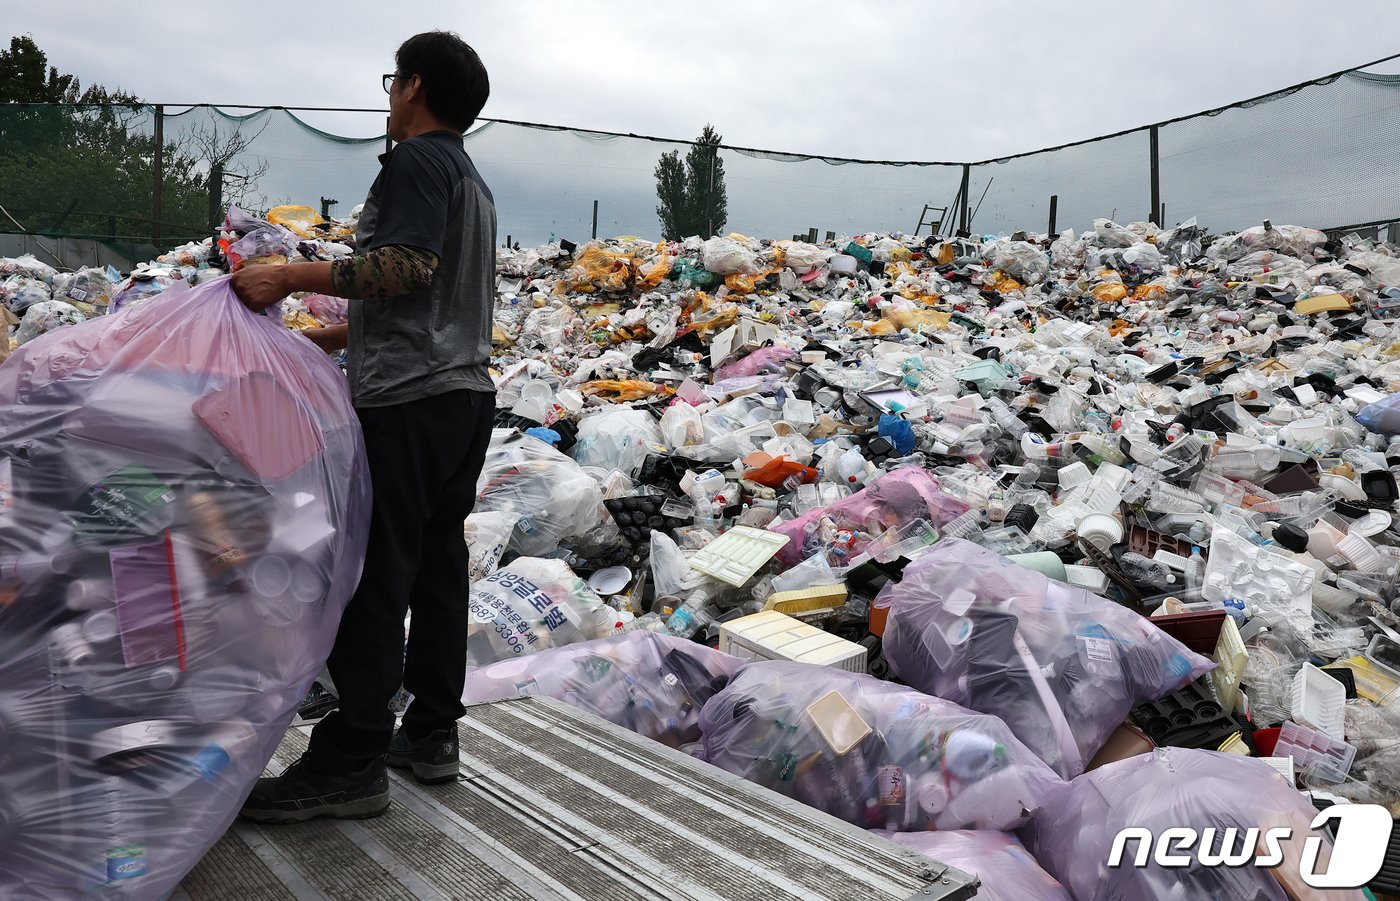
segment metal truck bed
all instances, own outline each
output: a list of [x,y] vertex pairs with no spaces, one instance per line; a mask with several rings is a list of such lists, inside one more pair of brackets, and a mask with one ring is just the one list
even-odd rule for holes
[[[976,877],[939,864],[841,821],[558,702],[537,697],[472,706],[460,722],[463,774],[456,783],[425,787],[392,770],[393,806],[381,818],[272,827],[236,822],[172,895],[178,901],[273,901],[277,899],[466,899],[470,901],[573,899],[580,901],[771,901],[785,899],[960,901],[976,894]],[[290,730],[267,770],[278,773],[305,748],[307,729]]]

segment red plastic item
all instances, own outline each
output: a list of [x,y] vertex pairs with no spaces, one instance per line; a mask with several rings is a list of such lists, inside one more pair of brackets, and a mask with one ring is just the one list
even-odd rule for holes
[[1253,734],[1254,742],[1260,757],[1272,756],[1281,732],[1281,727],[1269,727],[1271,728],[1256,729]]

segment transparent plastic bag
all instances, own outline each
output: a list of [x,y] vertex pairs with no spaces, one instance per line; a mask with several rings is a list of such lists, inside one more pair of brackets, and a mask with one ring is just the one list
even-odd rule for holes
[[86,317],[76,307],[62,301],[52,300],[33,304],[28,307],[15,333],[15,339],[22,344],[59,327],[75,325],[84,321]]
[[575,644],[468,670],[463,703],[472,704],[508,698],[537,695],[550,697],[587,711],[620,726],[674,748],[700,739],[699,718],[702,705],[721,689],[745,661],[681,638],[640,630],[625,635]]
[[[1310,889],[1302,880],[1299,868],[1305,838],[1317,835],[1309,827],[1318,811],[1273,768],[1258,759],[1198,750],[1165,748],[1102,766],[1062,788],[1020,835],[1041,865],[1064,884],[1077,901],[1177,901],[1181,899],[1254,899],[1258,901],[1362,901],[1362,891]],[[1148,849],[1146,867],[1132,865],[1142,841],[1127,841],[1120,867],[1108,867],[1116,834],[1127,827],[1146,829],[1154,839],[1170,828],[1216,829],[1215,852],[1226,838],[1234,843],[1224,851],[1264,851],[1263,831],[1273,828],[1291,828],[1292,837],[1279,843],[1284,859],[1276,870],[1257,866],[1204,867],[1197,864],[1167,868],[1155,863],[1155,849]],[[1330,845],[1324,838],[1315,871],[1324,873]],[[1251,846],[1246,829],[1261,830],[1257,845]]]
[[985,713],[1000,716],[1014,733],[1064,778],[1078,775],[1136,703],[1163,696],[1209,671],[1214,665],[1124,606],[1048,578],[964,540],[946,539],[905,568],[900,582],[887,584],[875,602],[891,606],[882,650],[893,671],[910,686]]
[[998,720],[867,675],[787,661],[767,661],[748,664],[704,708],[701,719],[706,761],[856,825],[900,831],[934,829],[1013,829],[1022,825],[1063,782]]
[[124,315],[101,317],[30,340],[0,370],[0,482],[12,481],[11,505],[0,504],[0,835],[0,895],[6,898],[165,897],[226,829],[290,723],[297,705],[329,653],[342,610],[358,580],[368,529],[369,487],[360,428],[342,375],[315,347],[241,305],[224,277],[197,288],[180,288]]
[[742,274],[753,275],[760,271],[759,257],[738,241],[724,237],[714,237],[705,241],[702,250],[702,260],[706,271],[721,275]]
[[609,636],[615,632],[616,614],[562,560],[519,557],[469,588],[468,665],[475,666],[526,656],[546,649]]
[[521,517],[515,512],[488,511],[471,513],[464,522],[464,536],[469,550],[469,582],[476,582],[494,572],[508,545],[512,534]]
[[676,400],[662,414],[659,425],[660,434],[667,448],[674,451],[681,448],[702,445],[706,442],[706,430],[700,414],[696,408],[682,400]]
[[975,897],[980,901],[1074,901],[1064,887],[1044,870],[1014,834],[992,830],[977,831],[957,830],[930,832],[892,832],[873,830],[881,836],[907,847],[935,861],[977,875],[982,883]]
[[582,466],[593,466],[607,470],[618,469],[631,476],[636,476],[652,446],[662,444],[662,436],[655,418],[646,409],[625,407],[612,407],[586,416],[578,424],[577,442],[572,450],[573,458]]
[[516,514],[519,518],[510,536],[508,549],[517,553],[538,555],[553,552],[564,538],[583,535],[601,523],[605,514],[598,483],[580,468],[578,464],[543,441],[511,429],[494,429],[477,488],[476,512],[502,512]]

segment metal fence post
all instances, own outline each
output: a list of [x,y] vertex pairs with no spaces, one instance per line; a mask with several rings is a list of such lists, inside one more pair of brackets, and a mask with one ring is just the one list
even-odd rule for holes
[[1164,224],[1160,221],[1162,207],[1160,185],[1159,145],[1159,126],[1154,125],[1150,127],[1150,179],[1151,209],[1149,220],[1160,227]]
[[1048,235],[1056,235],[1057,206],[1058,202],[1058,195],[1051,195],[1049,203],[1049,212]]
[[598,213],[599,209],[599,201],[595,199],[593,202],[592,225],[592,239],[596,240],[597,236]]
[[153,213],[152,242],[158,247],[161,241],[162,198],[163,186],[163,146],[164,142],[163,125],[163,105],[155,105],[154,135],[155,145],[153,157]]
[[966,232],[968,228],[970,214],[969,210],[970,202],[969,193],[970,171],[970,164],[964,164],[959,196],[961,200],[958,212],[959,220],[959,231]]

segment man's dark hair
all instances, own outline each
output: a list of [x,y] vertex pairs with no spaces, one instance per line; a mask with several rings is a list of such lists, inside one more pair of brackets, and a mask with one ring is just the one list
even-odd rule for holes
[[440,31],[419,33],[405,41],[396,52],[396,73],[404,79],[416,74],[421,78],[427,107],[435,116],[458,130],[465,132],[474,122],[489,97],[489,82],[487,72],[476,52],[455,33]]

